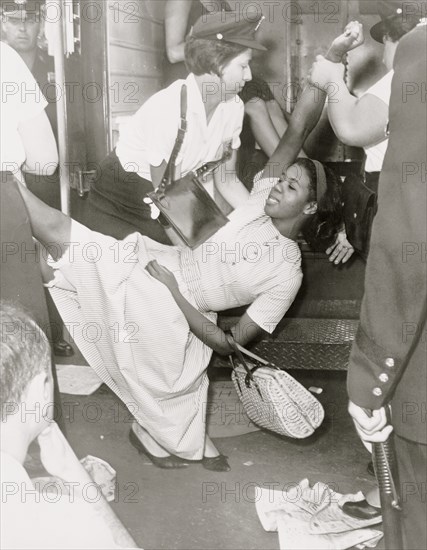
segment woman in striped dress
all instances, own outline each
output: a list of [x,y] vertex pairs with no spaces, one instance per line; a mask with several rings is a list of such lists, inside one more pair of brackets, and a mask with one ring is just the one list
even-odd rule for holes
[[135,232],[120,242],[90,230],[41,202],[25,189],[21,190],[29,212],[34,235],[48,250],[53,260],[53,271],[46,274],[57,306],[74,339],[91,366],[108,386],[123,400],[135,419],[130,435],[132,444],[149,456],[155,465],[164,468],[186,467],[189,461],[201,461],[205,469],[228,471],[229,464],[206,435],[205,417],[208,383],[206,371],[213,350],[224,355],[233,352],[223,332],[215,323],[217,312],[237,306],[250,305],[232,330],[236,342],[244,346],[263,331],[271,333],[284,315],[297,294],[302,279],[300,252],[296,240],[301,230],[308,242],[323,250],[333,241],[342,222],[339,179],[317,161],[296,158],[307,136],[319,119],[323,105],[318,93],[307,87],[295,108],[289,127],[249,197],[230,214],[228,223],[207,242],[194,250],[163,245]]

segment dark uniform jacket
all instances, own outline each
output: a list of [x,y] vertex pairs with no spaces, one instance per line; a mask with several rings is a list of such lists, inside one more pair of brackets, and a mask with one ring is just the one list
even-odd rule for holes
[[40,89],[48,102],[46,109],[45,109],[53,130],[56,140],[57,138],[57,118],[56,109],[57,91],[55,87],[55,83],[54,62],[53,57],[50,56],[41,49],[37,47],[37,52],[32,71],[34,77],[38,84]]
[[392,423],[397,434],[413,441],[427,444],[426,410],[427,371],[426,329],[419,333],[426,315],[427,257],[427,195],[427,144],[426,139],[427,129],[426,76],[427,62],[427,25],[420,25],[400,40],[395,57],[389,118],[390,139],[379,183],[379,207],[373,226],[370,251],[366,267],[365,293],[362,305],[360,326],[351,352],[347,384],[350,399],[359,406],[377,410],[391,400]]

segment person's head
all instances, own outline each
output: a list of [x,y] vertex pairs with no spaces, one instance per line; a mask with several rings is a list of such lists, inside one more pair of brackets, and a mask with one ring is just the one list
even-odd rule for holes
[[[25,426],[27,431],[34,438],[45,428],[50,419],[46,414],[52,404],[53,390],[50,367],[51,363],[51,353],[49,343],[44,333],[31,317],[24,311],[22,307],[8,302],[0,301],[0,332],[1,336],[0,347],[0,390],[1,422],[6,424],[9,420],[18,419]],[[22,407],[23,402],[27,411],[33,411],[33,414],[26,414]]]
[[19,53],[24,53],[32,51],[36,49],[41,26],[41,12],[44,1],[40,0],[27,0],[23,2],[18,2],[11,0],[3,0],[1,5],[2,17],[2,33],[7,43]]
[[291,228],[295,231],[300,230],[308,244],[315,250],[325,251],[334,240],[342,224],[342,203],[339,178],[332,170],[324,166],[320,162],[306,158],[298,158],[286,171],[271,191],[265,206],[265,213],[270,216],[277,227],[284,227]]
[[382,1],[377,2],[377,7],[381,20],[370,29],[370,34],[376,41],[384,44],[384,48],[383,61],[388,70],[392,69],[395,54],[400,38],[414,28],[419,22],[422,15],[421,8],[419,3],[390,0],[386,2]]
[[239,12],[230,11],[213,13],[202,16],[194,25],[186,39],[185,50],[185,60],[188,70],[197,76],[206,75],[211,75],[217,78],[222,87],[227,91],[227,95],[234,95],[240,92],[246,82],[251,81],[252,75],[249,65],[252,55],[252,50],[267,50],[255,38],[255,33],[262,20],[260,17],[249,19]]

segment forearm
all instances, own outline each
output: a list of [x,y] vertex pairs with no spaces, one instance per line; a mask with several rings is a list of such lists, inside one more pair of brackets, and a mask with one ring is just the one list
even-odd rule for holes
[[337,82],[331,82],[328,88],[328,114],[331,125],[337,137],[345,143],[351,141],[354,131],[354,127],[357,122],[357,98],[351,95],[344,81],[339,79]]
[[[27,210],[30,220],[33,236],[46,246],[54,259],[59,259],[68,247],[71,233],[71,219],[58,210],[50,207],[37,198],[23,185],[19,185],[19,189]],[[53,244],[58,246],[52,246]]]
[[192,4],[191,0],[167,0],[165,7],[165,16],[164,18],[165,32],[166,54],[170,63],[175,63],[184,61],[185,57],[185,38],[187,26]]
[[183,313],[189,325],[191,332],[204,343],[220,355],[228,355],[233,351],[228,342],[223,331],[214,323],[209,320],[187,301],[185,297],[181,293],[178,288],[177,288],[170,291],[175,301]]
[[170,46],[167,50],[167,55],[169,62],[173,64],[176,63],[184,61],[185,57],[185,42],[183,42],[176,45],[172,46]]
[[326,97],[326,93],[314,86],[308,84],[304,89],[293,112],[287,129],[285,133],[282,137],[277,148],[269,160],[263,173],[263,177],[279,177],[286,169],[291,164],[295,161],[308,136],[319,121],[324,105]]
[[279,135],[272,119],[266,102],[259,98],[253,98],[246,103],[245,108],[245,112],[249,119],[251,129],[255,140],[265,154],[269,157],[273,154],[280,140],[280,136],[283,135],[284,131]]
[[279,138],[284,134],[288,126],[288,124],[282,109],[276,100],[271,101],[267,102],[267,108],[272,122]]

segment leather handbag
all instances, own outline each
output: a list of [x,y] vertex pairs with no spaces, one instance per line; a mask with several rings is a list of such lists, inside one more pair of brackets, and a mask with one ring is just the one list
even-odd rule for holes
[[188,246],[194,249],[203,243],[229,221],[206,190],[201,180],[205,176],[214,170],[231,156],[231,151],[227,149],[221,159],[207,163],[194,172],[190,172],[178,180],[174,178],[175,164],[187,127],[186,116],[187,102],[186,85],[184,84],[181,90],[181,124],[173,150],[160,185],[147,195],[161,213],[158,219],[162,225],[171,227],[184,242]]
[[[233,338],[227,334],[228,339],[234,350],[237,360],[236,362],[230,355],[230,360],[232,368],[232,380],[237,393],[247,415],[253,422],[261,427],[291,438],[301,439],[311,436],[324,420],[324,410],[320,402],[303,386],[285,371],[252,353],[235,343]],[[247,362],[242,353],[251,357],[256,362]]]
[[366,259],[368,255],[372,224],[377,210],[377,194],[367,186],[363,175],[349,174],[345,179],[342,185],[343,213],[345,227],[347,238],[350,243],[359,254]]

